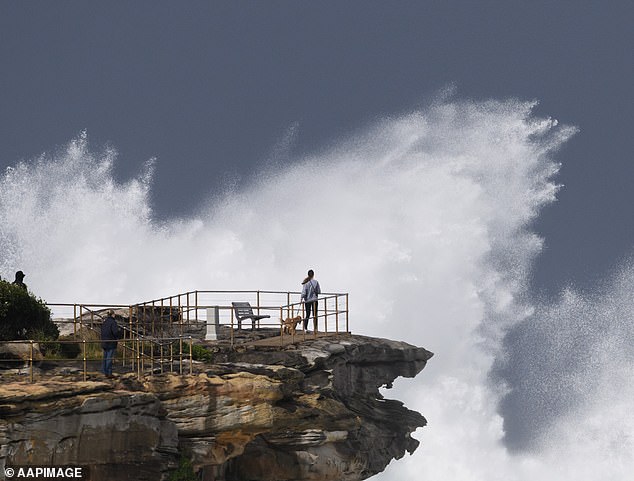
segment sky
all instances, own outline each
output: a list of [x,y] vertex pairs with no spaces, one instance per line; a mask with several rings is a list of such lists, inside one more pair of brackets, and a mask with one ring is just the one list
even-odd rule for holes
[[51,151],[86,130],[93,144],[114,146],[118,152],[116,175],[123,179],[137,174],[148,159],[157,158],[152,203],[156,216],[166,219],[196,211],[208,191],[223,191],[229,185],[246,185],[268,161],[287,162],[322,149],[381,117],[398,115],[428,103],[440,90],[455,89],[457,97],[470,99],[509,98],[539,101],[536,112],[579,128],[580,132],[557,156],[562,165],[557,181],[564,186],[556,203],[544,211],[534,227],[545,239],[545,249],[535,265],[533,285],[544,294],[569,283],[585,288],[630,253],[633,228],[629,207],[633,202],[632,176],[633,74],[633,8],[630,1],[617,1],[598,7],[595,2],[319,2],[165,2],[4,1],[0,5],[0,168]]

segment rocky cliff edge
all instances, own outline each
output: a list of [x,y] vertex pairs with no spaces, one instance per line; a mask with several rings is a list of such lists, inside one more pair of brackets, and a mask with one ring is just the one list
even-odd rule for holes
[[362,480],[382,471],[390,461],[416,449],[419,443],[410,434],[427,423],[421,414],[407,409],[400,401],[384,399],[378,389],[390,386],[396,377],[415,377],[433,355],[429,351],[406,343],[360,336],[347,335],[312,340],[284,348],[258,347],[235,349],[217,349],[213,364],[196,363],[194,375],[159,374],[139,380],[132,374],[118,376],[114,380],[72,381],[67,377],[48,377],[35,384],[4,379],[0,389],[0,474],[4,465],[75,465],[90,466],[91,480],[166,480],[181,458],[189,459],[200,480]]

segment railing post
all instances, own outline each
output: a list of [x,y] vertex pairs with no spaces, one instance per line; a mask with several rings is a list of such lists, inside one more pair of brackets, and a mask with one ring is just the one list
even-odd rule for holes
[[126,332],[127,331],[123,330],[123,334],[122,336],[121,343],[122,349],[121,347],[122,363],[122,367],[125,367],[126,349]]
[[73,305],[74,311],[74,335],[76,338],[77,334],[77,304],[75,304]]
[[173,372],[173,342],[170,342],[170,372]]
[[[171,327],[173,316],[173,300],[172,296],[170,296],[169,301],[169,318],[168,316],[169,322],[168,326],[169,324]],[[179,323],[181,327],[181,334],[182,332],[182,321],[181,323],[179,318]]]
[[83,348],[83,377],[84,383],[87,379],[87,355],[86,340],[84,339],[82,340]]
[[198,291],[196,290],[194,294],[195,294],[195,319],[197,323],[198,321]]
[[[126,333],[124,329],[123,334],[123,347],[122,352],[123,350],[122,360],[123,366],[125,366],[125,362],[127,346],[126,341]],[[131,322],[133,309],[131,305],[129,305],[129,313],[128,311],[129,318],[129,322]],[[128,335],[129,338],[131,335],[131,331]]]
[[163,374],[163,366],[164,362],[163,349],[163,345],[161,342],[160,347],[160,373]]
[[[161,326],[163,326],[164,306],[164,302],[163,297],[160,301],[160,310],[159,321]],[[171,308],[170,310],[170,317],[168,325],[169,326],[171,327]],[[154,330],[154,322],[153,320],[152,327]],[[171,306],[171,297],[170,299],[170,308]]]
[[189,338],[189,347],[190,375],[194,374],[193,373],[193,339],[191,335]]
[[140,381],[141,379],[141,344],[140,335],[137,331],[136,336],[136,343],[137,347],[136,351],[137,359],[137,376]]
[[284,335],[283,313],[283,306],[281,306],[280,309],[280,344],[283,348],[284,343],[283,339]]
[[[144,321],[147,317],[147,304],[145,301],[142,306],[142,316],[138,315],[138,312],[137,315],[137,321],[138,323],[138,319],[142,318]],[[130,324],[132,327],[132,323],[130,318]]]
[[337,293],[335,296],[335,313],[336,331],[337,336],[339,333],[339,296]]
[[233,308],[229,311],[231,312],[231,316],[230,335],[230,344],[233,349],[234,345],[234,310]]
[[[129,351],[130,365],[133,369],[132,351],[131,347],[129,345],[130,343],[131,333],[125,329],[124,328],[123,343],[123,350],[124,352]],[[125,359],[125,354],[124,356],[124,361]]]
[[190,314],[189,293],[190,295],[189,291],[186,295],[186,313],[187,323],[190,324]]
[[346,311],[345,309],[346,315],[346,333],[348,333],[350,332],[349,325],[349,297],[347,292],[345,295],[345,303]]
[[260,290],[257,290],[256,293],[257,312],[257,315],[260,315]]
[[[132,370],[134,370],[135,356],[134,357],[135,352],[134,345],[134,339],[132,335],[133,331],[132,320],[132,316],[130,316],[129,319],[129,331],[130,351],[131,349],[130,357]],[[143,314],[145,318],[145,304],[143,307]],[[138,310],[137,313],[137,321],[139,316],[138,315]]]
[[183,370],[183,339],[181,336],[179,339],[179,372],[182,376]]
[[189,327],[189,322],[185,323],[185,318],[183,309],[181,303],[181,294],[178,294],[177,299],[177,309],[179,321],[181,324],[185,324]]
[[29,358],[30,370],[30,382],[33,383],[34,381],[34,372],[33,359],[34,345],[34,341],[30,339],[30,354]]
[[[257,298],[256,300],[257,302],[257,315],[260,315],[260,290],[256,290]],[[260,323],[262,322],[259,320],[258,319],[257,324],[258,330],[261,326]]]
[[328,308],[327,310],[328,297],[325,297],[324,300],[324,329],[327,334],[328,331]]
[[[155,322],[156,312],[156,301],[154,300],[152,301],[151,312],[152,322]],[[161,314],[162,316],[162,313]]]

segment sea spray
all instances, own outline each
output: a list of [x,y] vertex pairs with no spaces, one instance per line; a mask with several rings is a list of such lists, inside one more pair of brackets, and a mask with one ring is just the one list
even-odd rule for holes
[[[572,287],[565,289],[555,301],[537,303],[535,313],[510,331],[504,342],[506,355],[497,360],[493,372],[495,381],[506,383],[508,390],[501,403],[501,413],[504,417],[506,429],[505,443],[515,452],[531,452],[544,457],[555,473],[567,472],[567,476],[576,479],[624,479],[634,466],[634,419],[632,415],[634,388],[631,381],[634,374],[634,305],[631,294],[634,288],[634,271],[631,259],[625,259],[617,271],[590,292],[581,292]],[[549,479],[566,479],[553,474]]]

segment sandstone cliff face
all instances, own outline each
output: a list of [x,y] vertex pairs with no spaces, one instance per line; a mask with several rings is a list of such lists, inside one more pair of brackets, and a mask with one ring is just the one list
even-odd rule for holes
[[[3,462],[13,466],[54,465],[72,464],[90,466],[95,479],[127,479],[152,480],[160,479],[165,464],[177,454],[178,443],[175,425],[165,418],[165,412],[155,395],[148,393],[120,391],[105,383],[93,382],[80,383],[49,381],[45,385],[15,384],[4,384],[0,390],[0,457]],[[129,477],[131,471],[139,472],[137,477]],[[140,465],[144,466],[143,470],[137,470]]]
[[49,379],[42,384],[4,383],[0,388],[0,465],[75,464],[90,466],[92,480],[165,480],[181,455],[188,457],[205,480],[361,480],[382,471],[390,461],[416,449],[418,442],[409,435],[416,429],[425,425],[425,419],[396,401],[383,399],[379,391],[380,386],[389,386],[397,376],[414,377],[433,354],[423,349],[399,342],[356,336],[339,336],[309,341],[283,349],[264,348],[235,350],[219,349],[214,365],[197,364],[194,376],[156,375],[139,381],[132,375],[121,376],[113,382],[73,382]]

